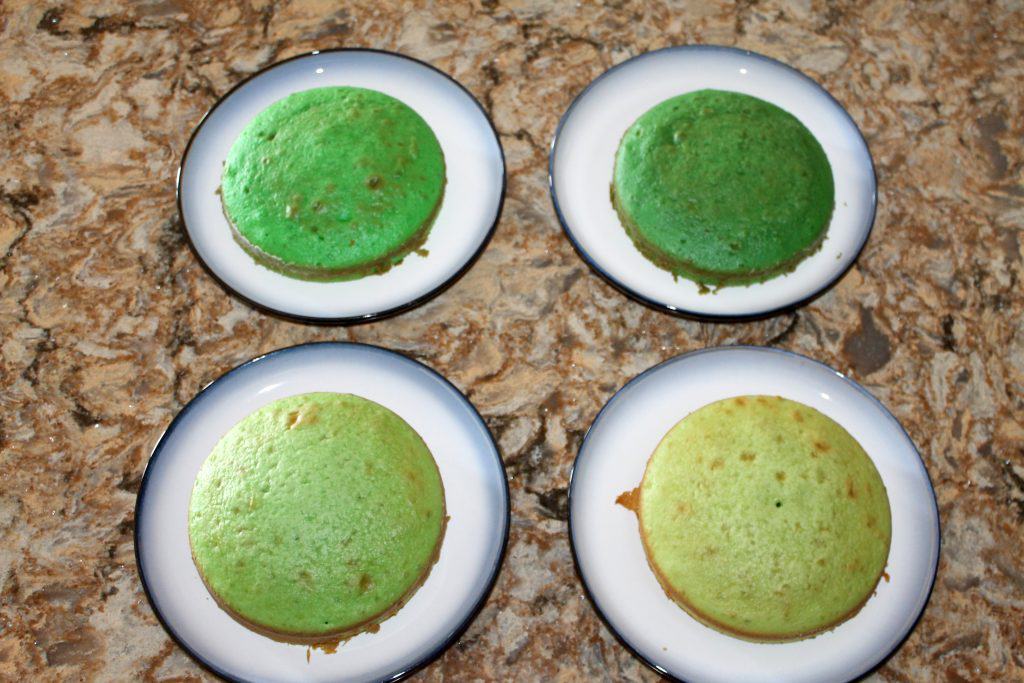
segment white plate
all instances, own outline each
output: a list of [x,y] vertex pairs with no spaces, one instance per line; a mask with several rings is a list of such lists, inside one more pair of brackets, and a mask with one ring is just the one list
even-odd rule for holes
[[[188,237],[199,259],[223,286],[256,307],[303,321],[345,323],[378,318],[417,306],[455,282],[481,253],[493,232],[501,211],[505,185],[504,157],[498,136],[482,107],[459,83],[434,67],[399,54],[365,49],[346,49],[315,52],[276,63],[237,85],[209,111],[197,127],[185,151],[178,177],[178,204]],[[273,103],[293,93],[319,87],[344,85],[370,88],[398,98],[422,116],[437,136],[445,156],[447,182],[443,204],[424,246],[429,256],[411,255],[386,273],[346,282],[310,282],[286,277],[256,264],[234,241],[217,192],[225,159],[234,141],[253,117]]]
[[[799,305],[817,296],[838,280],[853,263],[866,242],[875,217],[876,185],[872,159],[859,129],[840,104],[813,80],[791,67],[756,53],[719,46],[680,46],[647,53],[621,63],[598,77],[574,100],[560,122],[554,138],[549,161],[549,181],[554,206],[566,234],[584,260],[615,287],[646,304],[676,313],[703,318],[744,318],[764,316]],[[811,131],[824,148],[834,173],[836,207],[822,249],[801,263],[795,271],[760,284],[723,288],[713,294],[701,294],[697,284],[658,268],[640,254],[626,234],[611,203],[609,194],[616,151],[624,133],[642,113],[672,96],[707,88],[740,92],[766,100],[793,114]]]
[[[755,347],[720,347],[679,356],[642,373],[611,398],[591,425],[574,464],[569,490],[570,536],[579,571],[595,605],[612,630],[647,664],[663,673],[694,683],[784,681],[795,683],[851,680],[873,668],[899,645],[916,622],[930,594],[936,570],[940,542],[938,512],[929,477],[914,445],[894,417],[861,386],[821,363],[785,351]],[[892,513],[892,542],[886,570],[891,581],[880,581],[875,594],[857,615],[834,630],[804,641],[776,644],[753,643],[727,636],[697,622],[667,597],[647,564],[635,514],[614,503],[617,496],[640,483],[648,458],[663,435],[682,418],[703,405],[727,397],[758,394],[779,395],[811,406],[841,424],[869,453],[886,486]]]
[[[440,375],[416,361],[377,347],[344,343],[325,343],[290,347],[247,362],[213,382],[180,411],[155,448],[142,481],[136,505],[136,557],[143,585],[158,617],[183,648],[219,675],[237,681],[362,681],[398,679],[430,661],[450,645],[476,615],[494,583],[503,555],[509,528],[509,496],[503,465],[490,433],[469,401]],[[245,628],[216,606],[192,562],[187,532],[187,509],[196,474],[215,444],[234,424],[267,403],[291,395],[314,391],[350,392],[377,402],[399,414],[422,436],[437,461],[445,489],[449,521],[438,561],[421,587],[397,614],[383,622],[378,633],[363,633],[342,644],[334,655],[313,650],[307,663],[307,647],[276,642]]]

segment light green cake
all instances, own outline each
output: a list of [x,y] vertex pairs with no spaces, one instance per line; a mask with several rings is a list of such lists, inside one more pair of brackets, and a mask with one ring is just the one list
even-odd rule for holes
[[422,584],[438,556],[446,523],[444,492],[437,465],[423,440],[401,417],[377,403],[349,394],[310,393],[277,400],[247,416],[221,439],[199,471],[191,497],[188,525],[193,558],[204,582],[220,606],[245,625],[276,639],[303,643],[328,642],[370,629],[396,611]]
[[639,491],[637,509],[643,542],[649,563],[668,596],[698,620],[728,634],[763,641],[800,639],[832,628],[855,614],[871,596],[886,566],[892,524],[886,490],[873,462],[853,437],[834,421],[810,407],[777,397],[744,396],[711,403],[690,414],[667,433],[650,458]]
[[446,181],[444,155],[435,134],[419,114],[401,101],[377,91],[352,87],[327,87],[298,92],[279,100],[254,117],[231,147],[223,171],[221,192],[224,209],[236,240],[259,264],[293,277],[317,280],[346,280],[386,271],[424,244],[440,206]]

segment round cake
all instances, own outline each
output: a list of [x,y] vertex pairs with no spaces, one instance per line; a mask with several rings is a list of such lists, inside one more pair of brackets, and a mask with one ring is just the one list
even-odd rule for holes
[[229,151],[222,176],[221,193],[224,210],[237,242],[260,264],[291,277],[315,280],[346,280],[386,271],[423,245],[440,207],[446,182],[444,156],[438,140],[424,119],[403,102],[377,91],[352,87],[326,87],[294,93],[263,110],[246,126]]
[[620,142],[615,161],[611,200],[629,237],[644,256],[660,268],[704,285],[721,286],[756,283],[795,269],[798,263],[819,249],[825,237],[834,207],[833,175],[824,150],[808,129],[789,112],[757,98],[733,92],[702,90],[670,98],[647,111],[630,126]]
[[444,493],[438,467],[423,440],[401,417],[377,403],[349,394],[309,393],[274,401],[244,418],[220,440],[199,471],[191,497],[188,524],[193,559],[206,586],[221,607],[246,626],[278,640],[301,643],[331,642],[372,628],[398,610],[426,578],[438,556],[446,524]]
[[887,493],[874,464],[855,439],[836,422],[806,405],[776,397],[743,396],[710,403],[687,416],[667,433],[650,458],[638,493],[637,510],[647,560],[668,596],[699,621],[728,634],[756,641],[795,640],[828,630],[854,615],[871,596],[884,570],[890,546],[891,522]]

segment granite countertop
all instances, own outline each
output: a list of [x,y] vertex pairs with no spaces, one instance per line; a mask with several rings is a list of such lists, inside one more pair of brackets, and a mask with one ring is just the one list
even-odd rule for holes
[[[601,624],[575,576],[567,536],[566,478],[582,436],[602,404],[633,375],[677,353],[714,345],[748,342],[792,349],[850,373],[892,410],[918,445],[936,489],[944,536],[937,582],[924,616],[898,652],[873,675],[882,681],[1024,680],[1024,187],[1024,9],[1014,3],[830,3],[745,0],[717,8],[617,1],[597,5],[493,0],[440,8],[429,3],[365,2],[344,10],[329,2],[79,2],[11,0],[0,9],[0,332],[0,680],[204,680],[212,678],[168,638],[143,595],[133,556],[133,506],[150,449],[174,415],[200,388],[236,364],[279,347],[314,340],[355,340],[379,344],[413,356],[446,375],[472,399],[496,436],[511,479],[512,531],[505,565],[487,606],[459,642],[418,676],[427,680],[655,679]],[[494,240],[466,277],[431,303],[387,321],[347,328],[303,326],[260,314],[229,296],[206,274],[186,245],[175,206],[174,177],[185,142],[203,113],[236,82],[267,64],[311,49],[366,45],[410,54],[452,74],[481,100],[500,132],[510,174],[504,212]],[[646,308],[615,292],[581,262],[559,229],[547,192],[546,153],[559,116],[584,85],[611,65],[652,48],[685,43],[714,43],[747,47],[792,64],[821,81],[847,108],[867,137],[879,178],[879,211],[873,235],[855,267],[829,293],[795,312],[748,324],[712,324],[682,320]]]

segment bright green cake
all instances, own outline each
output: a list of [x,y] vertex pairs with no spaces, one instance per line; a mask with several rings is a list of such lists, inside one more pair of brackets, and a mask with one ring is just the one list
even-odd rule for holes
[[377,403],[349,394],[309,393],[275,401],[244,418],[221,439],[199,471],[191,497],[188,526],[193,559],[207,587],[220,606],[245,625],[281,641],[322,643],[370,629],[399,609],[426,578],[439,553],[446,522],[443,486],[435,461],[421,438],[401,417]]
[[444,156],[436,136],[421,116],[403,102],[378,91],[352,87],[326,87],[294,93],[264,109],[245,128],[231,148],[224,167],[221,190],[224,209],[236,240],[258,263],[289,276],[317,280],[346,280],[386,271],[425,242],[442,200],[446,181]]
[[668,595],[695,618],[725,633],[753,640],[793,640],[828,630],[854,615],[873,593],[886,565],[890,544],[891,522],[887,493],[874,464],[855,439],[838,424],[809,406],[776,397],[744,396],[711,403],[690,414],[667,433],[650,458],[639,491],[637,510],[648,562]]
[[702,90],[670,98],[647,111],[633,123],[622,138],[615,160],[611,200],[629,237],[645,257],[659,267],[704,285],[723,286],[760,282],[793,269],[822,245],[834,207],[833,175],[824,150],[808,129],[795,116],[763,100],[734,92]]

